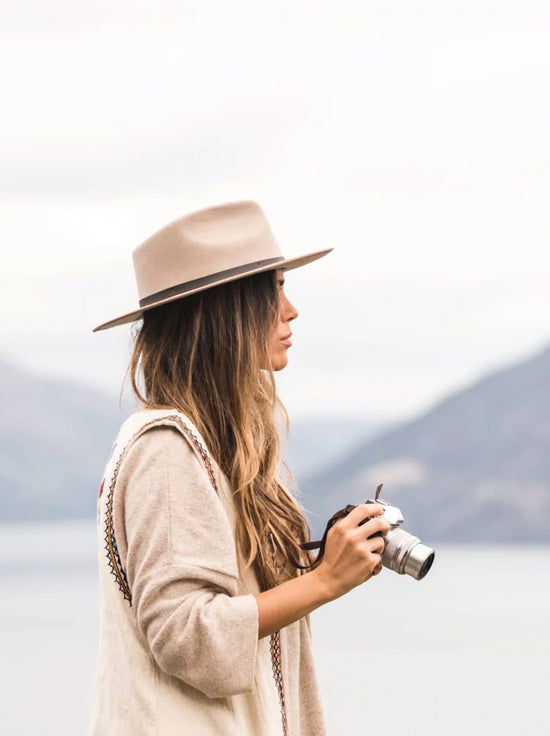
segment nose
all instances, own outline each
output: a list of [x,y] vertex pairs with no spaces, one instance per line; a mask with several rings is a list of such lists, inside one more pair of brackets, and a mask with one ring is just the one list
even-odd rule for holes
[[285,296],[284,300],[281,306],[281,313],[282,321],[286,322],[290,322],[298,317],[299,313],[295,306],[291,303],[289,299]]

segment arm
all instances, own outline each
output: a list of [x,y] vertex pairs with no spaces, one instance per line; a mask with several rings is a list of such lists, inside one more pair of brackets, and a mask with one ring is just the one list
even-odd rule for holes
[[[366,539],[377,531],[386,535],[390,528],[387,522],[379,516],[385,511],[380,505],[358,505],[349,515],[335,524],[328,533],[324,559],[317,568],[256,596],[259,620],[259,638],[265,636],[305,616],[320,606],[337,598],[381,571],[380,562],[385,540],[381,537]],[[359,523],[368,516],[376,517],[359,527]]]
[[356,525],[366,516],[383,512],[380,507],[360,506],[333,527],[328,535],[324,560],[317,569],[258,595],[238,595],[238,573],[233,535],[221,503],[189,445],[175,429],[157,427],[142,436],[128,454],[121,469],[115,495],[115,525],[123,566],[126,570],[138,625],[159,667],[212,697],[219,697],[249,691],[253,688],[257,640],[299,619],[319,606],[343,594],[375,573],[384,543],[379,539],[366,541],[366,537],[387,525],[385,521],[373,519],[359,529]]
[[237,559],[232,529],[220,500],[188,443],[176,429],[158,427],[148,431],[132,446],[121,467],[114,498],[115,526],[122,564],[125,568],[132,596],[132,605],[137,624],[150,652],[160,669],[212,697],[222,697],[252,691],[254,684],[258,638],[258,608],[253,594],[239,595]]

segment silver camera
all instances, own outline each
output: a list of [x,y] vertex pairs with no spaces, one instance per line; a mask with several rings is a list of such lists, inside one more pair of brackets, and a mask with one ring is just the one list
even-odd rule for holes
[[407,574],[419,581],[426,576],[432,566],[435,556],[435,550],[422,543],[420,539],[401,528],[404,518],[399,508],[379,498],[382,486],[378,486],[374,500],[369,500],[365,503],[375,503],[384,507],[384,513],[382,517],[392,526],[385,538],[385,548],[381,560],[383,566],[400,574]]
[[[384,512],[381,516],[387,520],[391,528],[385,537],[385,548],[381,558],[381,565],[400,574],[407,574],[417,580],[424,578],[432,566],[435,556],[435,550],[422,543],[420,539],[410,534],[400,527],[404,520],[403,516],[399,508],[379,498],[382,487],[382,483],[376,490],[375,500],[366,500],[366,504],[372,503],[384,507]],[[312,550],[319,549],[319,553],[313,562],[304,566],[289,555],[290,562],[300,570],[311,570],[318,566],[323,559],[328,532],[335,523],[349,514],[356,506],[348,505],[332,516],[327,523],[322,540],[306,542],[299,545],[302,550]],[[364,518],[359,524],[361,526],[374,517]],[[382,532],[376,532],[372,537],[382,536]]]

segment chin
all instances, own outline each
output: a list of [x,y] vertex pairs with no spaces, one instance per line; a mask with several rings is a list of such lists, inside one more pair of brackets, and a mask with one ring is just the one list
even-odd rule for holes
[[272,371],[277,372],[283,370],[288,364],[288,357],[285,355],[278,358],[272,361]]

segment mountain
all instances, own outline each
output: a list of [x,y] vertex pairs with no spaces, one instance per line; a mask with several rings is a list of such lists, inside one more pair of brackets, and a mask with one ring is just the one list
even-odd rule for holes
[[[285,445],[285,455],[301,489],[301,501],[308,511],[315,535],[321,532],[330,514],[349,503],[358,503],[372,496],[378,483],[384,483],[384,497],[400,506],[405,516],[405,528],[428,542],[550,542],[550,353],[549,349],[529,360],[490,375],[445,400],[419,418],[375,434],[373,422],[335,418],[291,421],[290,435]],[[111,396],[75,383],[38,377],[0,359],[0,521],[94,517],[100,476],[118,428],[130,409]]]
[[0,365],[0,404],[2,408],[0,423],[0,520],[4,521],[89,517],[95,514],[97,493],[102,471],[124,413],[117,405],[117,400],[87,387],[60,380],[41,378],[1,360]]
[[550,348],[528,360],[491,374],[467,388],[454,394],[420,417],[396,427],[360,444],[325,470],[309,477],[302,485],[306,506],[313,510],[312,525],[316,534],[321,532],[326,521],[337,509],[372,498],[377,484],[384,483],[383,497],[401,507],[405,517],[404,528],[428,543],[446,541],[469,542],[550,542]]
[[323,467],[332,464],[348,451],[348,449],[368,440],[388,425],[381,421],[370,421],[354,418],[317,417],[313,419],[299,419],[290,421],[290,430],[287,438],[283,440],[283,455],[285,461],[298,481],[307,478],[319,465],[319,458],[322,458]]
[[[134,407],[126,395],[121,406],[117,398],[76,383],[36,376],[15,366],[4,360],[0,360],[0,490],[0,522],[94,517],[98,488],[104,466],[120,424]],[[292,422],[289,438],[285,441],[285,456],[298,480],[318,464],[318,454],[322,452],[325,464],[340,457],[346,447],[372,434],[375,425],[369,422],[327,419]]]

